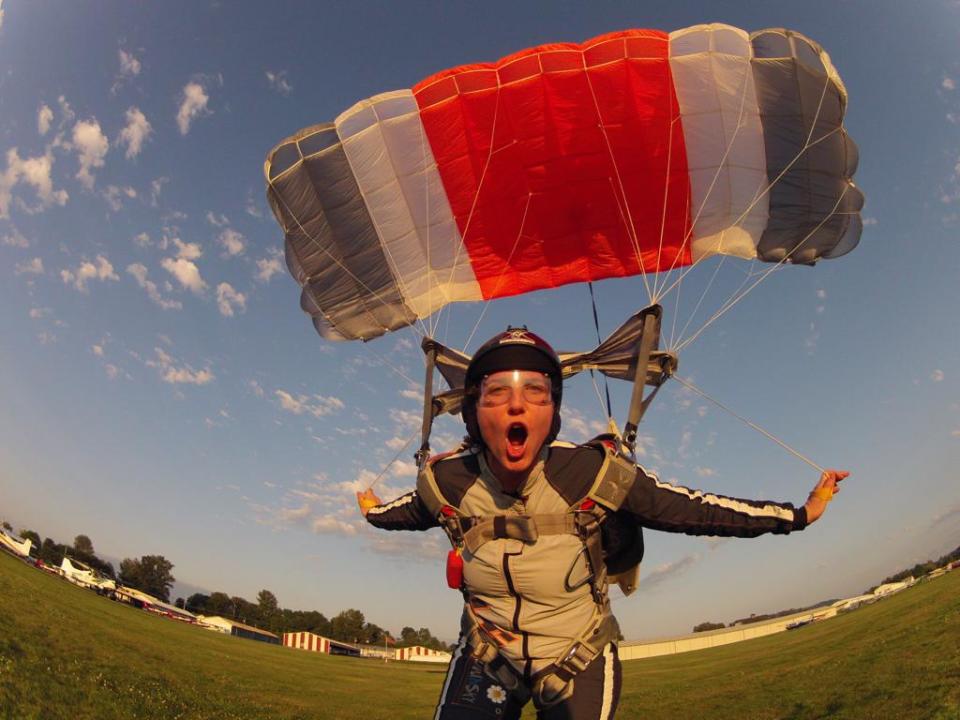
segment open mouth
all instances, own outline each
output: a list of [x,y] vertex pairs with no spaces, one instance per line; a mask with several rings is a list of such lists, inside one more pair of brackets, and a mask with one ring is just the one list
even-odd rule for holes
[[511,458],[518,458],[523,455],[528,435],[528,431],[525,425],[521,423],[512,423],[507,430],[507,445],[508,453]]

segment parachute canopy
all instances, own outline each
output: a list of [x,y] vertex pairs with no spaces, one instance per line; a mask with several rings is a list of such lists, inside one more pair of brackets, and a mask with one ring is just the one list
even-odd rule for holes
[[265,164],[269,202],[285,234],[287,267],[302,288],[301,304],[325,339],[368,339],[424,319],[451,302],[484,300],[577,282],[668,271],[717,254],[777,263],[811,264],[848,253],[860,240],[863,197],[852,181],[858,151],[842,125],[848,95],[825,50],[800,34],[779,28],[750,33],[725,25],[702,25],[672,32],[626,30],[576,44],[551,44],[525,50],[492,63],[468,65],[440,72],[412,87],[363,100],[329,123],[308,127],[273,148]]

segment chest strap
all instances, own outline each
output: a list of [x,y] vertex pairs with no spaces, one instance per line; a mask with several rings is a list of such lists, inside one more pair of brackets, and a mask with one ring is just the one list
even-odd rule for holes
[[529,515],[503,515],[461,518],[458,523],[462,533],[463,546],[472,554],[489,541],[497,539],[514,539],[533,544],[541,536],[570,534],[578,535],[577,522],[574,513],[564,513],[548,513]]

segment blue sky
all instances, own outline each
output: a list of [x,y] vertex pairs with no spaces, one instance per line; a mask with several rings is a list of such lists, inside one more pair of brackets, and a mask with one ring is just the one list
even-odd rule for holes
[[[306,125],[329,120],[360,98],[409,86],[432,72],[466,62],[489,60],[541,42],[579,40],[631,26],[674,30],[702,22],[725,22],[749,30],[782,25],[805,33],[826,46],[850,93],[846,126],[862,152],[856,180],[867,196],[862,244],[844,259],[775,272],[685,350],[680,374],[820,463],[853,471],[822,522],[793,536],[720,541],[648,532],[640,592],[614,604],[628,639],[684,632],[702,620],[722,621],[859,592],[893,571],[960,545],[960,326],[956,285],[960,276],[960,4],[953,2],[684,3],[682,9],[622,3],[570,5],[523,3],[364,4],[172,2],[159,3],[3,2],[0,10],[0,517],[64,541],[84,532],[110,557],[163,553],[185,584],[251,597],[269,587],[284,606],[334,613],[355,606],[382,627],[427,626],[447,640],[455,637],[460,599],[443,584],[444,537],[379,533],[363,525],[352,501],[417,428],[422,367],[416,334],[405,330],[363,346],[322,342],[298,307],[298,290],[282,263],[282,236],[265,203],[261,163],[273,144]],[[644,423],[641,461],[667,479],[731,495],[803,502],[817,474],[775,445],[674,382],[661,393]],[[595,340],[588,294],[581,286],[490,304],[468,350],[510,322],[527,324],[562,349],[585,349]],[[566,389],[564,437],[580,441],[605,419],[589,378],[578,378]],[[602,332],[608,332],[646,300],[643,283],[635,279],[598,284]],[[446,316],[437,335],[462,348],[483,308],[464,305]],[[409,450],[377,486],[384,498],[414,485]],[[667,305],[682,328],[713,267],[684,280],[684,305]],[[703,305],[715,310],[749,268],[730,262]],[[434,447],[453,442],[462,432],[454,421],[437,426]],[[630,387],[614,383],[615,415],[623,420]]]

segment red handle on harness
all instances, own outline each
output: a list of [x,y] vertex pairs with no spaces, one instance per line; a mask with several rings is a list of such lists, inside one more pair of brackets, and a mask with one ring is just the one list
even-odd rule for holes
[[463,582],[463,558],[459,549],[451,549],[448,553],[447,557],[446,572],[446,578],[448,586],[453,589],[461,589]]

